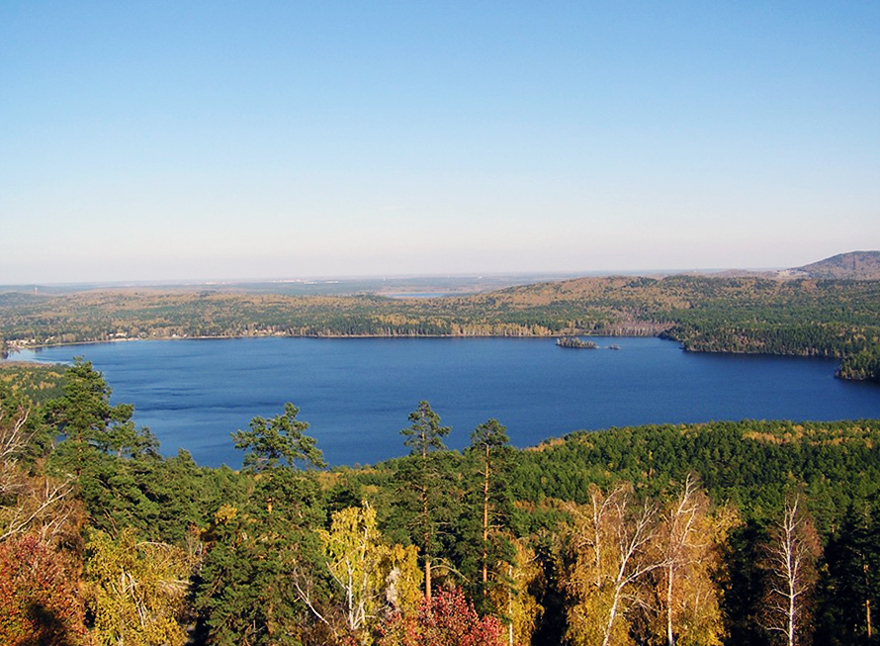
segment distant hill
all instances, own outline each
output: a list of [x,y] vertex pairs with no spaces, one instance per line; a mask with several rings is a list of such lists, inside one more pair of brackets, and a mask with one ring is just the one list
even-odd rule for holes
[[820,261],[782,272],[779,274],[797,277],[801,276],[819,279],[839,279],[876,280],[880,279],[880,251],[855,251],[837,255]]

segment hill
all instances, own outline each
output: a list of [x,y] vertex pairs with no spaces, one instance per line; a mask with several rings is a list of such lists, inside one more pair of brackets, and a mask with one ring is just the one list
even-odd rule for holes
[[826,259],[789,270],[794,276],[803,276],[815,279],[836,279],[875,280],[880,279],[880,251],[856,251],[836,255]]

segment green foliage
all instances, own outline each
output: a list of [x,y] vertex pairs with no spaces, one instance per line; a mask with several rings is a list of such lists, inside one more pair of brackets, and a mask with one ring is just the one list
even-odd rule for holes
[[235,447],[246,451],[243,463],[245,470],[257,473],[286,465],[293,467],[298,463],[321,468],[326,466],[321,452],[315,445],[315,440],[304,433],[309,427],[308,423],[296,419],[299,409],[289,402],[285,404],[284,413],[267,420],[261,417],[252,418],[249,431],[238,430],[233,435]]
[[464,513],[466,517],[457,524],[466,530],[470,529],[473,536],[460,536],[458,540],[458,550],[463,571],[468,574],[468,565],[477,559],[480,569],[480,597],[487,601],[489,590],[499,571],[504,571],[513,559],[513,550],[508,538],[513,529],[513,500],[510,494],[508,482],[512,453],[505,427],[494,418],[477,426],[471,435],[471,442],[465,453],[469,476],[466,488]]
[[409,417],[411,425],[399,432],[406,438],[404,443],[410,450],[410,455],[397,464],[398,501],[400,517],[418,548],[424,564],[426,597],[431,597],[432,581],[432,560],[440,553],[438,535],[455,513],[452,509],[450,492],[458,488],[453,485],[443,439],[449,432],[451,428],[441,426],[439,417],[426,401],[421,401]]
[[509,438],[506,432],[506,428],[496,419],[492,418],[486,422],[477,426],[471,434],[470,439],[470,448],[471,448],[482,454],[488,454],[509,445]]
[[69,538],[81,515],[81,507],[73,498],[70,478],[48,478],[42,471],[43,458],[50,445],[51,433],[39,422],[40,414],[34,414],[32,402],[13,392],[7,383],[0,382],[0,540],[32,533],[54,543]]
[[842,379],[880,381],[880,346],[875,345],[849,355],[844,358],[835,374]]
[[[228,469],[211,470],[198,467],[184,450],[173,458],[163,459],[158,455],[158,442],[147,429],[136,429],[130,418],[134,408],[128,404],[109,405],[110,388],[90,363],[78,360],[66,373],[62,396],[45,403],[44,414],[31,414],[31,418],[47,421],[36,437],[52,438],[53,442],[43,442],[47,474],[63,480],[74,477],[78,495],[91,518],[93,528],[115,533],[122,527],[135,527],[140,536],[155,541],[182,541],[190,524],[203,525],[207,523],[206,513],[235,485]],[[52,452],[48,450],[58,436],[62,440]]]
[[227,468],[211,469],[197,466],[188,453],[182,451],[176,456],[165,459],[127,459],[97,454],[88,461],[77,479],[80,495],[85,503],[93,527],[110,533],[121,527],[131,527],[137,529],[139,536],[149,540],[180,543],[184,540],[191,526],[205,527],[211,519],[211,511],[227,500],[236,498],[244,486],[240,477]]
[[47,419],[73,448],[74,467],[78,471],[82,469],[88,453],[92,449],[105,453],[114,453],[118,456],[158,455],[158,441],[147,428],[136,429],[131,419],[135,408],[130,404],[110,405],[111,388],[104,379],[102,374],[94,369],[91,362],[76,357],[74,364],[66,371],[62,397],[47,403]]
[[404,445],[410,449],[410,454],[424,458],[429,453],[436,450],[442,450],[446,448],[443,442],[443,438],[450,433],[450,427],[444,427],[440,425],[440,417],[432,409],[428,401],[421,401],[415,410],[409,414],[410,426],[399,431],[405,438]]
[[[301,644],[307,634],[321,634],[319,622],[308,612],[298,593],[296,571],[320,572],[322,561],[320,543],[313,529],[322,526],[323,513],[319,505],[319,490],[312,473],[299,473],[283,468],[246,477],[250,487],[240,498],[229,500],[216,509],[211,523],[202,535],[208,549],[204,564],[197,577],[194,606],[198,616],[197,633],[200,643],[221,644]],[[325,594],[325,582],[318,578],[316,595]]]
[[[0,364],[0,430],[0,450],[8,467],[10,457],[22,465],[33,465],[35,461],[46,457],[54,445],[55,433],[51,426],[45,423],[39,409],[44,403],[62,394],[63,371],[56,366],[41,366],[33,364]],[[24,420],[23,426],[19,430],[19,436],[15,441],[14,457],[8,454],[12,446],[8,444],[12,439],[4,432],[16,424],[13,420]]]
[[835,516],[853,500],[872,495],[880,486],[880,422],[873,419],[848,422],[812,422],[762,421],[718,422],[696,425],[662,425],[576,433],[565,439],[522,451],[511,479],[515,499],[540,502],[548,497],[586,503],[586,490],[591,482],[604,486],[620,481],[629,481],[648,491],[660,493],[695,470],[712,499],[732,502],[746,517],[761,520],[783,508],[786,489],[805,483],[819,528],[832,527]]
[[62,387],[65,369],[61,366],[30,363],[0,362],[0,383],[8,384],[12,392],[17,394],[38,405],[46,401],[60,397],[63,393]]
[[880,526],[876,499],[855,503],[845,516],[843,524],[828,543],[825,549],[825,561],[828,568],[823,571],[817,601],[817,631],[815,643],[837,646],[874,643],[869,632],[877,628],[869,628],[872,611],[877,608],[880,601]]

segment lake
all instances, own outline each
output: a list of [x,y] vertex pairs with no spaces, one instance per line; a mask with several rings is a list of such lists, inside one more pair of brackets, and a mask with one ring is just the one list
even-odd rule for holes
[[[134,403],[136,424],[150,427],[161,441],[163,454],[174,455],[180,447],[190,451],[200,465],[240,467],[242,455],[232,445],[230,434],[258,415],[268,417],[281,413],[286,400],[296,404],[329,463],[336,465],[370,464],[406,453],[398,431],[408,425],[407,415],[425,399],[452,430],[446,443],[452,448],[464,448],[474,427],[493,416],[506,426],[513,445],[524,447],[580,429],[594,430],[616,426],[750,419],[826,420],[880,418],[880,384],[843,382],[832,377],[837,361],[804,358],[686,353],[676,343],[655,338],[594,338],[600,350],[558,349],[552,339],[473,338],[367,339],[255,338],[249,339],[142,341],[49,348],[15,354],[13,359],[63,363],[81,355],[102,372],[113,389],[112,402]],[[619,351],[604,347],[619,344]]]

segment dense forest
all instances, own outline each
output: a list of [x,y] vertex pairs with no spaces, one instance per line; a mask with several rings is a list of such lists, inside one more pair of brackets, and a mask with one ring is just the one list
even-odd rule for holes
[[96,290],[46,294],[16,291],[0,292],[0,352],[19,347],[130,339],[263,336],[491,336],[662,335],[679,341],[687,351],[755,353],[834,357],[842,359],[836,376],[848,379],[880,379],[880,280],[782,280],[758,277],[674,276],[663,278],[631,277],[586,278],[514,287],[472,295],[398,300],[373,294],[293,295],[260,290],[206,289],[138,289]]
[[0,641],[7,644],[422,645],[570,644],[574,645],[877,644],[873,614],[880,590],[880,420],[828,423],[776,421],[626,428],[575,434],[520,451],[510,447],[502,420],[490,419],[472,430],[470,446],[460,453],[444,447],[448,429],[428,402],[413,402],[413,412],[399,423],[408,456],[364,468],[327,468],[302,412],[289,402],[272,418],[254,418],[247,429],[230,429],[230,440],[242,453],[243,469],[199,467],[185,451],[164,459],[150,430],[133,425],[131,404],[110,405],[110,387],[90,363],[80,360],[68,367],[1,365],[0,387]]

